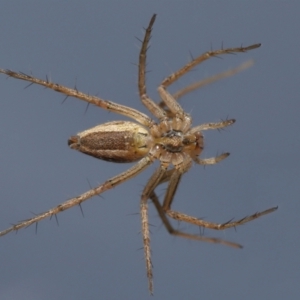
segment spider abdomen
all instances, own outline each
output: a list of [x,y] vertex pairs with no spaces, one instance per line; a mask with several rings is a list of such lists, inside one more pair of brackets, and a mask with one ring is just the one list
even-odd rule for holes
[[71,148],[100,159],[108,161],[120,163],[132,162],[142,159],[149,151],[149,144],[151,140],[148,131],[140,125],[129,121],[115,121],[102,124],[79,133],[75,136],[70,137],[68,144]]

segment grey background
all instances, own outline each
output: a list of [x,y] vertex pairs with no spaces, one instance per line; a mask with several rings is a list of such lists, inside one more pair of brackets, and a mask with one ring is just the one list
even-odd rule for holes
[[[194,166],[181,183],[174,204],[174,209],[213,221],[223,222],[278,205],[279,211],[243,226],[223,232],[204,231],[206,235],[214,236],[238,242],[246,247],[241,251],[222,246],[189,241],[168,236],[151,204],[149,213],[152,226],[151,244],[154,269],[154,295],[156,299],[295,299],[300,290],[299,219],[300,204],[299,119],[299,12],[300,4],[296,1],[72,1],[0,1],[0,67],[30,73],[72,87],[76,84],[78,89],[146,112],[137,95],[137,62],[140,45],[135,36],[140,38],[153,13],[158,13],[148,54],[148,69],[152,71],[147,76],[149,94],[157,100],[156,88],[163,78],[189,61],[189,51],[195,56],[211,48],[230,47],[262,42],[262,47],[246,54],[231,55],[206,62],[173,86],[173,91],[199,79],[236,66],[251,58],[255,59],[255,66],[243,73],[204,88],[185,98],[181,105],[193,115],[194,125],[228,117],[237,119],[237,124],[221,132],[205,132],[206,148],[202,157],[209,157],[225,151],[231,152],[231,156],[219,165],[208,167]],[[0,238],[0,299],[145,299],[149,298],[140,231],[139,196],[155,165],[133,180],[83,204],[84,219],[78,207],[58,215],[59,227],[54,220],[45,220],[39,223],[37,235],[34,226]],[[85,114],[86,104],[70,97],[62,106],[63,96],[35,85],[23,90],[27,83],[1,76],[0,81],[0,202],[0,228],[4,229],[13,223],[50,208],[89,189],[89,182],[93,187],[129,167],[100,161],[71,150],[67,146],[68,137],[97,124],[124,118],[90,106]],[[199,232],[192,225],[180,224],[180,228],[192,232]]]

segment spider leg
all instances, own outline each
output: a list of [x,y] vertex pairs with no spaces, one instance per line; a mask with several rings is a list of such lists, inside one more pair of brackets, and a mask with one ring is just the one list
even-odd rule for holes
[[[190,62],[174,73],[164,79],[160,86],[158,87],[158,91],[162,100],[170,110],[172,114],[178,114],[181,116],[188,116],[183,110],[174,97],[167,91],[167,87],[177,80],[182,76],[188,72],[197,65],[210,58],[216,56],[224,54],[229,54],[241,52],[246,52],[250,50],[258,48],[262,44],[256,44],[246,47],[230,48],[206,52],[194,59]],[[193,86],[191,90],[194,90]]]
[[[161,184],[167,182],[169,182],[168,188],[165,196],[164,203],[162,209],[166,212],[170,207],[173,201],[174,196],[178,187],[181,177],[184,173],[188,171],[189,167],[188,165],[183,171],[183,173],[178,172],[176,168],[171,169],[166,172],[159,182],[155,188]],[[203,159],[199,159],[198,157],[194,158],[194,161],[199,164],[204,165],[213,165],[218,163],[223,160],[230,155],[228,154],[230,153],[224,153],[216,157],[214,157]]]
[[153,161],[153,160],[150,156],[146,156],[132,167],[116,176],[109,179],[102,184],[97,187],[90,190],[78,196],[68,200],[57,206],[45,212],[39,214],[29,219],[20,222],[14,225],[7,229],[0,232],[0,237],[12,231],[16,231],[22,228],[27,227],[44,219],[50,217],[70,208],[74,206],[78,205],[94,196],[98,195],[132,178],[141,172],[149,166]]
[[[170,217],[178,221],[182,221],[203,227],[218,230],[222,230],[241,225],[256,219],[260,217],[273,212],[279,208],[277,206],[268,209],[261,212],[256,213],[236,221],[230,221],[223,223],[215,223],[202,220],[170,209],[177,188],[180,180],[182,176],[176,172],[174,168],[173,172],[168,174],[169,176],[168,178],[164,178],[164,180],[158,184],[169,181],[169,184],[162,208],[165,213]],[[217,163],[226,158],[229,154],[225,153],[215,158],[210,158],[205,160],[201,160],[201,164],[213,164]],[[153,203],[157,209],[162,220],[168,231],[169,230],[164,220],[157,206],[159,204]],[[153,202],[157,200],[153,199],[154,196],[150,197]],[[214,242],[213,240],[209,242]]]
[[188,133],[191,134],[201,131],[206,130],[217,129],[221,129],[231,125],[235,123],[235,119],[231,119],[227,120],[215,123],[205,123],[192,128]]
[[179,99],[187,94],[192,92],[202,87],[210,84],[225,78],[230,77],[252,66],[253,66],[254,62],[253,60],[250,60],[243,63],[237,67],[212,76],[196,82],[187,86],[187,87],[181,89],[173,94],[173,97],[178,101]]
[[150,234],[148,216],[148,200],[151,194],[155,188],[159,183],[163,177],[167,170],[169,162],[161,162],[160,166],[149,179],[144,189],[141,197],[140,208],[141,215],[142,229],[143,243],[146,266],[148,282],[148,287],[151,294],[153,293],[153,279],[152,268],[151,257],[150,238]]
[[[158,198],[153,190],[149,196],[153,203],[162,221],[168,232],[172,235],[179,236],[185,238],[206,242],[223,244],[229,246],[237,248],[242,248],[242,246],[236,243],[231,242],[216,238],[207,237],[196,235],[190,234],[180,231],[174,229],[166,216],[166,212],[171,205],[182,175],[187,172],[190,166],[189,159],[186,162],[176,168],[166,171],[160,180],[155,187],[155,188],[159,185],[165,182],[169,182],[163,205],[161,205]],[[218,161],[220,161],[226,157],[228,157],[224,155],[220,155]]]
[[[140,208],[141,213],[142,229],[144,252],[147,274],[149,291],[152,295],[153,289],[153,278],[151,258],[150,235],[148,215],[148,199],[151,199],[164,225],[170,234],[181,237],[206,242],[223,244],[229,246],[237,248],[242,248],[242,246],[236,243],[219,239],[189,234],[174,229],[170,223],[166,216],[165,209],[160,203],[154,191],[157,186],[165,182],[169,182],[167,192],[165,197],[164,206],[170,205],[173,199],[182,174],[189,170],[191,164],[189,159],[187,161],[175,169],[167,170],[168,163],[162,162],[160,166],[151,177],[144,189],[142,194]],[[226,154],[218,156],[220,157],[214,158],[217,162],[227,157]]]
[[150,42],[152,28],[156,18],[156,15],[154,14],[151,19],[148,26],[145,31],[145,34],[144,39],[142,42],[142,46],[140,51],[139,60],[139,64],[138,68],[139,70],[138,85],[139,95],[142,102],[151,113],[160,120],[161,120],[166,117],[166,114],[164,110],[157,104],[152,100],[150,98],[147,94],[146,87],[146,56],[148,48],[149,40]]
[[[162,208],[164,212],[170,217],[178,221],[182,221],[203,227],[218,230],[222,230],[241,225],[256,219],[262,216],[276,211],[278,207],[273,207],[268,209],[261,212],[256,213],[236,221],[230,221],[223,223],[215,223],[206,221],[175,211],[171,210],[171,205],[178,186],[180,180],[182,175],[175,169],[167,175],[169,176],[165,176],[164,180],[158,184],[169,181],[169,183],[163,204]],[[199,164],[204,164],[204,165],[217,163],[228,157],[229,153],[225,153],[221,155],[214,158],[210,158],[201,160],[197,158],[193,160]],[[160,211],[158,215],[161,215]],[[189,169],[185,170],[185,172]]]
[[240,47],[223,49],[211,51],[208,51],[202,54],[184,66],[180,69],[164,79],[160,86],[164,89],[165,89],[182,76],[188,72],[197,65],[212,57],[215,57],[220,55],[236,53],[242,52],[243,53],[260,47],[262,45],[260,44],[256,44],[246,47]]
[[224,153],[220,155],[219,156],[210,158],[202,159],[201,159],[197,157],[193,158],[194,162],[201,165],[211,165],[216,164],[228,157],[231,154],[229,153]]
[[160,85],[158,88],[158,92],[161,98],[165,104],[171,112],[171,114],[175,115],[179,115],[182,118],[189,118],[189,115],[185,112],[181,106],[166,89],[164,86]]
[[[198,89],[215,82],[225,78],[230,77],[236,74],[237,73],[242,71],[250,67],[254,64],[254,60],[250,60],[248,61],[243,63],[237,67],[221,73],[215,75],[196,82],[187,86],[172,94],[173,98],[177,100],[177,101],[184,96]],[[165,110],[166,110],[166,106],[164,102],[162,100],[158,105]]]
[[258,212],[249,216],[248,216],[236,221],[230,221],[223,223],[217,223],[205,221],[176,211],[169,210],[166,212],[168,216],[176,220],[182,221],[203,227],[218,230],[222,230],[241,225],[256,219],[260,217],[273,212],[277,210],[278,206],[267,209],[261,212]]
[[[180,181],[181,177],[183,173],[179,173],[177,169],[171,169],[166,172],[159,182],[155,188],[162,183],[169,182],[163,205],[161,205],[154,191],[150,194],[150,198],[154,204],[157,211],[163,223],[167,230],[170,234],[186,238],[214,243],[220,243],[229,246],[240,248],[242,247],[241,245],[227,241],[219,239],[200,236],[188,234],[174,229],[167,218],[166,214],[170,217],[178,221],[182,221],[206,228],[218,230],[222,230],[241,225],[256,219],[262,216],[276,211],[278,207],[273,207],[268,209],[261,212],[256,213],[236,221],[229,221],[221,224],[205,221],[170,209],[172,202]],[[225,153],[221,155],[216,157],[201,160],[197,158],[195,161],[199,164],[207,165],[210,164],[216,164],[224,159],[229,156],[229,153]],[[185,172],[189,169],[185,170]]]
[[0,69],[0,73],[2,73],[14,78],[24,80],[36,84],[41,85],[56,91],[64,94],[68,96],[71,96],[95,105],[102,108],[131,118],[144,125],[145,126],[150,127],[154,124],[151,118],[139,111],[129,107],[115,103],[111,101],[104,100],[98,97],[89,95],[78,91],[79,90],[69,88],[46,80],[46,81],[32,76],[21,73],[19,73],[9,70]]
[[154,205],[165,227],[169,233],[169,234],[180,237],[205,242],[222,244],[228,246],[230,246],[236,248],[242,248],[242,246],[236,243],[216,238],[214,238],[190,234],[177,230],[175,230],[168,219],[164,210],[160,203],[158,198],[154,191],[150,194],[150,198]]

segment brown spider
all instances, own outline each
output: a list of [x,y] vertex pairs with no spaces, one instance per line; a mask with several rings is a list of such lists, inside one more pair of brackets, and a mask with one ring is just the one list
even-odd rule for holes
[[[229,152],[216,157],[201,160],[199,156],[203,149],[203,130],[220,129],[231,125],[235,122],[234,118],[216,123],[208,123],[192,127],[192,117],[184,111],[177,101],[182,96],[206,84],[229,76],[250,66],[251,62],[244,64],[237,68],[206,79],[189,86],[172,95],[166,90],[169,86],[197,65],[212,57],[224,54],[243,52],[258,48],[261,44],[255,44],[250,46],[209,51],[194,59],[179,70],[163,80],[158,89],[162,102],[157,104],[147,96],[145,81],[146,53],[156,15],[153,15],[146,30],[139,57],[139,71],[138,88],[141,101],[146,107],[158,120],[158,123],[148,116],[132,108],[85,94],[70,88],[21,73],[0,69],[0,72],[12,77],[41,85],[67,95],[72,96],[110,111],[124,115],[135,120],[139,124],[128,121],[117,121],[105,123],[79,133],[68,140],[68,144],[72,148],[100,159],[121,163],[138,161],[135,165],[124,172],[106,181],[102,184],[47,211],[17,224],[1,232],[0,236],[27,226],[77,205],[118,185],[140,173],[156,160],[159,160],[160,164],[145,186],[141,196],[140,207],[144,251],[148,281],[149,291],[153,293],[152,272],[148,215],[148,199],[151,199],[164,225],[170,234],[196,240],[223,244],[241,249],[242,245],[219,239],[185,233],[174,229],[166,216],[206,228],[221,230],[240,225],[277,210],[277,206],[239,220],[220,224],[209,222],[171,210],[171,205],[182,175],[189,170],[193,162],[202,165],[215,164],[228,157]],[[155,188],[165,182],[169,182],[162,205],[155,193]]]

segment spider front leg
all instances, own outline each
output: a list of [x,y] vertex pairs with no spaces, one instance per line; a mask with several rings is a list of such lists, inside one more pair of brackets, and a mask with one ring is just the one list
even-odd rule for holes
[[156,14],[154,14],[151,19],[148,26],[145,31],[145,34],[144,39],[142,42],[142,46],[140,51],[139,60],[138,71],[139,69],[138,76],[138,85],[139,95],[142,102],[151,113],[160,120],[165,119],[166,115],[165,111],[157,104],[147,95],[146,86],[146,62],[148,46],[151,35],[152,28],[156,18]]
[[179,113],[183,114],[183,111],[179,104],[175,104],[174,102],[184,95],[207,84],[217,81],[217,80],[231,76],[238,72],[251,66],[254,63],[251,61],[246,63],[234,69],[221,73],[202,81],[197,82],[179,91],[172,96],[166,89],[173,83],[188,72],[197,65],[212,57],[225,54],[229,54],[241,52],[246,52],[257,48],[261,46],[261,44],[255,44],[247,47],[230,48],[212,51],[208,51],[204,53],[187,64],[180,69],[164,79],[160,86],[158,87],[158,91],[164,103],[165,104],[159,103],[159,107],[164,108],[164,104],[169,108],[171,112],[166,111],[170,115],[174,114]]
[[[173,98],[177,100],[178,101],[184,96],[198,89],[215,82],[225,78],[230,77],[250,67],[254,64],[253,60],[249,60],[235,68],[212,76],[201,80],[191,84],[183,88],[172,94]],[[165,103],[162,100],[158,105],[162,108],[172,117],[171,112],[167,110]]]
[[[167,117],[167,113],[147,95],[146,88],[145,76],[146,72],[146,56],[149,42],[151,35],[152,28],[156,18],[156,15],[154,14],[151,19],[147,28],[145,32],[145,35],[140,52],[139,59],[139,72],[138,85],[139,93],[142,103],[147,107],[149,111],[161,121]],[[158,91],[161,97],[165,104],[166,104],[173,114],[178,114],[181,116],[187,115],[176,101],[175,99],[164,90],[163,91],[159,86]]]
[[224,121],[213,123],[205,123],[192,128],[189,132],[191,134],[195,134],[193,133],[204,131],[202,130],[220,129],[224,128],[231,125],[235,123],[236,120],[234,119],[229,119]]
[[202,159],[201,159],[197,157],[194,158],[194,162],[198,163],[196,164],[205,165],[211,165],[219,163],[221,161],[226,158],[231,154],[229,153],[224,153],[220,155],[219,156],[210,158]]
[[[252,66],[253,66],[254,62],[253,60],[250,60],[243,63],[237,67],[212,76],[201,80],[191,84],[179,90],[173,94],[173,96],[177,101],[184,96],[196,90],[205,86],[213,83],[222,79],[224,79],[232,76],[238,73],[247,69]],[[162,107],[163,103],[159,103],[160,107]]]
[[[202,54],[184,66],[180,69],[164,79],[160,86],[164,89],[165,89],[177,80],[188,72],[197,65],[212,57],[215,57],[220,55],[236,53],[244,53],[250,50],[252,50],[260,47],[261,45],[259,42],[258,44],[254,44],[246,47],[241,47],[231,48],[216,50],[208,51]],[[226,74],[226,75],[220,77],[222,78],[230,76],[231,75]],[[190,89],[194,91],[195,88]]]

